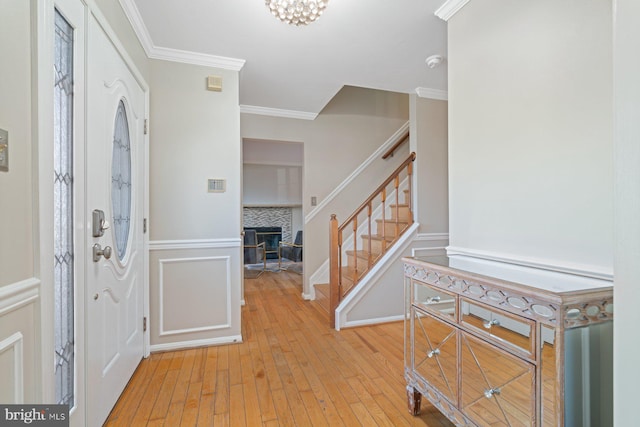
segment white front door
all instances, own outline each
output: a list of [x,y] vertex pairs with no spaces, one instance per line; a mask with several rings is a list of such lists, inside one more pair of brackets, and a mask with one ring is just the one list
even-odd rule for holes
[[88,24],[87,61],[87,152],[86,213],[90,228],[87,232],[86,302],[87,386],[87,425],[91,427],[102,425],[143,356],[144,276],[143,214],[144,200],[144,150],[145,92],[129,69],[126,63],[96,20],[90,15]]

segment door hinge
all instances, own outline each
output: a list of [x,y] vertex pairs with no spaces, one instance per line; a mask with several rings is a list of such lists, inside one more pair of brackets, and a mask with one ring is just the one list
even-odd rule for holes
[[144,122],[144,134],[147,135],[148,133],[148,119],[145,119]]
[[147,330],[147,317],[145,317],[147,316],[143,317],[143,332],[146,332]]
[[143,233],[146,233],[147,231],[147,220],[145,217],[143,220]]

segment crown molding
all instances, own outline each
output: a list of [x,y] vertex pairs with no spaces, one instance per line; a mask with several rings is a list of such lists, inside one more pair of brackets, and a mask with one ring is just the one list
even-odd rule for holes
[[419,87],[416,90],[417,95],[422,98],[426,98],[438,100],[442,100],[447,101],[448,99],[448,92],[444,90],[433,89],[429,88]]
[[149,56],[154,47],[152,40],[137,7],[134,2],[134,0],[119,0],[120,4],[126,15],[147,56]]
[[445,21],[447,21],[453,17],[459,10],[467,4],[471,0],[446,0],[434,13],[437,17]]
[[243,67],[246,61],[242,59],[231,58],[175,49],[154,46],[149,54],[149,58],[196,65],[206,66],[235,71],[240,71]]
[[319,113],[306,112],[302,111],[280,109],[247,105],[240,105],[240,113],[261,115],[275,117],[291,118],[295,119],[310,120],[315,120]]
[[120,3],[131,25],[145,52],[150,59],[155,59],[197,65],[212,67],[236,71],[240,71],[243,67],[246,61],[242,59],[231,58],[169,48],[155,46],[153,42],[136,5],[134,0],[119,0]]

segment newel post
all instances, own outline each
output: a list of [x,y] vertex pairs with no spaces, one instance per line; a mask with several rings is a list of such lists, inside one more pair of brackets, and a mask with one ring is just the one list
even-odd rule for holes
[[332,214],[330,221],[330,256],[329,260],[330,264],[330,278],[329,313],[330,327],[335,329],[335,311],[338,305],[340,297],[340,282],[340,253],[339,230],[338,221],[335,214]]

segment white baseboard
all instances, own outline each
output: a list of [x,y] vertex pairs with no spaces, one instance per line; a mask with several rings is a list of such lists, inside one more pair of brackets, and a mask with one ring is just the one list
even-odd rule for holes
[[366,326],[378,324],[395,322],[404,320],[405,316],[402,314],[400,315],[369,319],[353,321],[348,321],[341,327],[344,328],[363,326]]
[[175,342],[164,344],[152,344],[150,349],[152,353],[155,352],[169,351],[180,350],[199,347],[211,346],[242,343],[243,342],[241,334],[236,336],[234,336],[197,340]]

